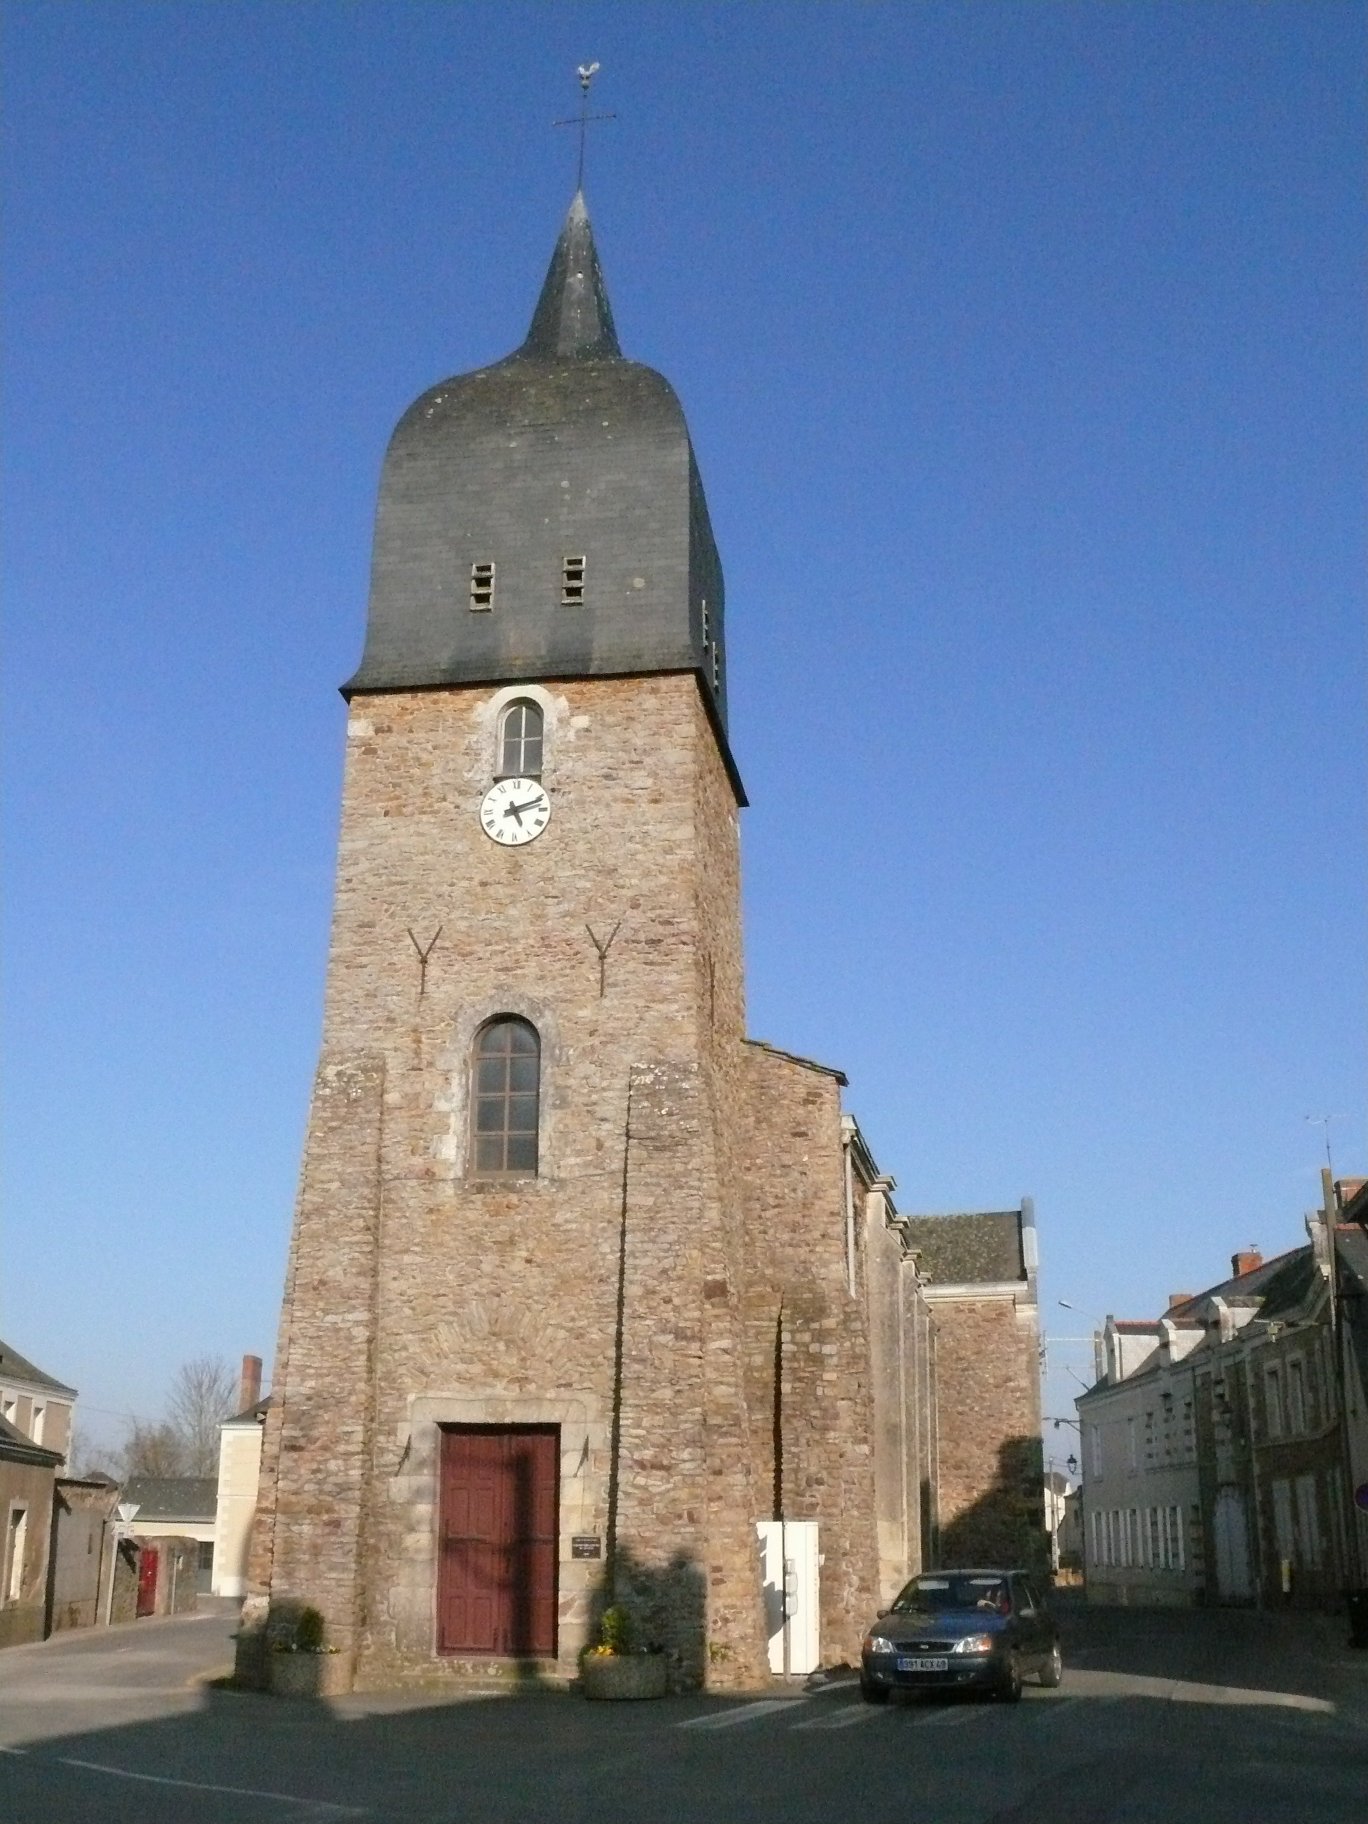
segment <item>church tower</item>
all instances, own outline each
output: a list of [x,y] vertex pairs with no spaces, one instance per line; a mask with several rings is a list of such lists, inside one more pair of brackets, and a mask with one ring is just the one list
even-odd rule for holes
[[322,1044],[292,1237],[246,1615],[249,1638],[288,1597],[319,1607],[344,1663],[371,1684],[516,1658],[571,1673],[602,1605],[619,1599],[672,1658],[677,1683],[746,1681],[767,1669],[754,1523],[768,1508],[751,1434],[773,1420],[747,1408],[739,1108],[746,1092],[737,833],[742,786],[727,743],[723,578],[684,414],[667,381],[621,353],[586,209],[575,196],[523,345],[504,360],[428,389],[399,420],[382,467],[364,657],[348,685],[347,755]]

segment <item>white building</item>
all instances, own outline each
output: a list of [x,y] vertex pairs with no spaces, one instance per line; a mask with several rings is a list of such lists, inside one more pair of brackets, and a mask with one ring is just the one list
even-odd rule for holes
[[213,1536],[212,1594],[240,1598],[246,1594],[248,1556],[256,1510],[265,1416],[269,1403],[268,1395],[221,1425],[217,1508]]
[[1203,1579],[1192,1369],[1185,1360],[1204,1341],[1204,1328],[1188,1316],[1179,1321],[1167,1316],[1154,1322],[1119,1322],[1109,1317],[1103,1339],[1103,1378],[1077,1401],[1081,1429],[1083,1549],[1087,1592],[1091,1601],[1117,1604],[1182,1605],[1196,1601]]

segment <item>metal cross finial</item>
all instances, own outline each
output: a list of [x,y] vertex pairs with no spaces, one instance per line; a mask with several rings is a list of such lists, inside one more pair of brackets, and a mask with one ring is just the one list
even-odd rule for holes
[[555,121],[554,126],[579,126],[577,178],[576,188],[578,193],[583,188],[587,127],[590,123],[615,119],[615,113],[592,114],[588,113],[590,85],[601,65],[596,61],[578,66],[577,73],[581,90],[581,104],[579,115]]

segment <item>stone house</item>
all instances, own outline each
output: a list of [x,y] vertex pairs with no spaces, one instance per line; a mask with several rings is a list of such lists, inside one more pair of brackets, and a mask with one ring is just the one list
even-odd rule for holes
[[[524,344],[507,359],[431,387],[400,420],[382,467],[365,650],[350,684],[337,884],[322,1041],[291,1243],[239,1647],[240,1676],[261,1679],[271,1604],[304,1600],[320,1608],[346,1674],[372,1686],[529,1667],[538,1676],[569,1678],[606,1602],[626,1605],[682,1685],[741,1686],[768,1675],[773,1619],[762,1594],[758,1529],[775,1521],[816,1525],[820,1657],[851,1660],[878,1603],[937,1545],[939,1485],[946,1527],[1026,1500],[1033,1428],[1039,1514],[1038,1366],[1030,1335],[1035,1265],[1023,1212],[986,1267],[947,1241],[922,1271],[941,1223],[903,1218],[842,1099],[842,1072],[751,1038],[745,1028],[739,865],[744,788],[729,740],[724,579],[681,406],[664,378],[622,355],[582,197],[574,199]],[[981,1219],[951,1219],[968,1246]],[[976,1389],[943,1392],[964,1367]]]
[[1080,1525],[1088,1597],[1092,1602],[1171,1606],[1199,1601],[1204,1579],[1192,1358],[1206,1334],[1195,1318],[1170,1315],[1153,1322],[1108,1319],[1102,1342],[1103,1374],[1093,1388],[1078,1399],[1083,1482]]
[[1323,1207],[1307,1217],[1308,1244],[1266,1261],[1252,1248],[1232,1256],[1232,1277],[1196,1296],[1176,1294],[1165,1317],[1154,1323],[1108,1321],[1103,1344],[1105,1374],[1079,1401],[1084,1471],[1084,1539],[1088,1589],[1092,1601],[1195,1602],[1332,1608],[1361,1575],[1352,1492],[1361,1398],[1354,1365],[1368,1314],[1358,1315],[1352,1290],[1368,1255],[1362,1224],[1343,1220],[1344,1187],[1330,1185],[1327,1173]]
[[118,1485],[105,1476],[56,1479],[47,1601],[47,1632],[94,1625],[104,1620],[108,1581],[114,1565],[113,1517],[122,1493]]
[[70,1447],[76,1391],[42,1371],[10,1345],[0,1339],[0,1416],[31,1442],[55,1453],[64,1468]]
[[[1352,1297],[1336,1312],[1336,1281],[1350,1287],[1364,1246],[1361,1226],[1339,1220],[1346,1192],[1325,1174],[1323,1207],[1307,1217],[1308,1245],[1282,1256],[1262,1287],[1257,1314],[1235,1333],[1215,1329],[1197,1375],[1198,1431],[1211,1445],[1203,1460],[1203,1519],[1215,1555],[1212,1593],[1217,1600],[1254,1601],[1263,1606],[1334,1608],[1359,1577],[1352,1455],[1357,1436],[1352,1369],[1355,1329]],[[1228,1537],[1235,1541],[1228,1565],[1221,1561]],[[1343,1337],[1336,1318],[1345,1318]]]
[[1340,1209],[1336,1230],[1334,1315],[1336,1320],[1334,1346],[1335,1381],[1342,1399],[1346,1439],[1345,1472],[1348,1495],[1346,1538],[1346,1577],[1350,1588],[1368,1588],[1368,1181],[1354,1180],[1341,1186]]
[[8,1344],[0,1341],[0,1526],[0,1648],[43,1638],[46,1630],[48,1579],[55,1482],[66,1461],[76,1391],[53,1379]]
[[906,1224],[907,1241],[917,1255],[934,1332],[936,1396],[936,1498],[929,1543],[934,1563],[1010,1563],[1043,1570],[1049,1554],[1044,1522],[1037,1238],[1032,1200],[1014,1210],[911,1217]]
[[34,1443],[8,1420],[0,1419],[0,1515],[5,1529],[0,1548],[0,1648],[44,1638],[50,1537],[56,1473],[62,1460],[56,1451]]

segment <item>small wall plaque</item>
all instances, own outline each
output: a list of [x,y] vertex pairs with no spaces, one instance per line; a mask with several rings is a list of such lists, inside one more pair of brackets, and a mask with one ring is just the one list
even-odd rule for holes
[[596,1560],[602,1558],[602,1541],[598,1535],[574,1535],[571,1540],[572,1550],[572,1558],[578,1560]]

